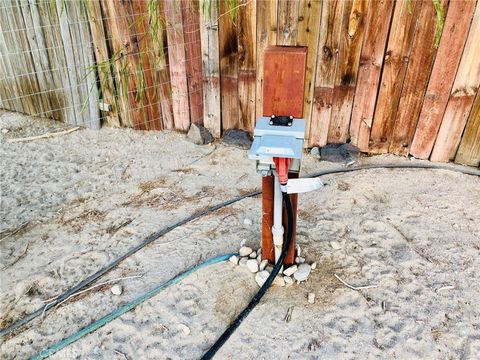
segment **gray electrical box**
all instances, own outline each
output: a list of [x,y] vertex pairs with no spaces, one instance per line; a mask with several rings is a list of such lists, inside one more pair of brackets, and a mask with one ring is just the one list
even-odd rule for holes
[[305,130],[305,119],[293,119],[290,126],[280,125],[272,125],[272,119],[268,117],[260,117],[257,122],[254,132],[254,139],[248,155],[249,159],[256,160],[256,169],[262,176],[269,175],[274,168],[273,157],[291,158],[292,160],[290,167],[290,171],[295,172],[300,172],[300,160],[302,156]]
[[254,132],[254,139],[249,154],[249,158],[255,160],[259,160],[263,158],[281,157],[285,158],[300,159],[302,155],[305,129],[305,119],[293,119],[291,126],[285,126],[271,125],[271,118],[267,117],[260,117],[257,122]]

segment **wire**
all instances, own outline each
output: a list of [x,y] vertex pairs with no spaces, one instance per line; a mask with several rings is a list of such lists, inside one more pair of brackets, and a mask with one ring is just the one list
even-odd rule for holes
[[47,348],[31,358],[31,359],[36,360],[47,358],[60,350],[76,341],[86,335],[96,330],[129,311],[138,305],[151,298],[172,285],[176,284],[191,274],[207,266],[228,260],[233,255],[237,255],[232,253],[219,256],[210,259],[184,272],[165,282],[146,293],[138,297],[132,301],[116,309],[107,315],[83,328],[75,333]]
[[206,353],[202,356],[201,360],[207,360],[211,359],[230,337],[243,321],[256,306],[269,288],[282,267],[293,237],[293,219],[294,217],[290,197],[286,192],[282,192],[282,196],[286,207],[287,217],[288,221],[287,226],[287,236],[279,258],[268,278],[257,293],[252,299],[245,309],[241,312],[235,320],[225,331]]
[[[107,265],[66,291],[49,304],[45,305],[9,326],[0,330],[0,337],[5,336],[43,314],[44,314],[60,302],[96,280],[107,273],[128,257],[134,254],[149,244],[178,227],[230,205],[247,198],[259,195],[262,191],[259,190],[235,197],[189,216],[171,225],[148,236],[145,240],[122,255]],[[389,168],[401,168],[408,169],[412,168],[444,170],[457,172],[474,176],[480,176],[480,170],[457,166],[455,167],[441,164],[423,163],[410,163],[406,164],[385,164],[365,165],[347,168],[343,167],[323,170],[313,174],[308,175],[305,177],[318,177],[331,174],[345,173],[362,170]]]

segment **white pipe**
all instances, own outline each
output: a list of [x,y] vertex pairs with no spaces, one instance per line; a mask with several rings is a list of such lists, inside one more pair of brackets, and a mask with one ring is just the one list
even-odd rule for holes
[[274,250],[275,254],[275,263],[277,262],[282,250],[283,242],[284,229],[282,223],[282,217],[283,201],[281,188],[278,175],[275,171],[274,173],[274,219],[272,229],[273,241],[275,246]]

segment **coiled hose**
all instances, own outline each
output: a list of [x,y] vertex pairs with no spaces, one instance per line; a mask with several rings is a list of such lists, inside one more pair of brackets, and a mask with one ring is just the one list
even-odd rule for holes
[[285,192],[282,192],[282,196],[286,207],[287,217],[287,233],[286,240],[284,244],[279,258],[268,278],[257,293],[246,307],[207,352],[202,356],[202,360],[210,360],[224,344],[243,321],[260,301],[280,271],[282,267],[293,237],[293,211],[289,195]]

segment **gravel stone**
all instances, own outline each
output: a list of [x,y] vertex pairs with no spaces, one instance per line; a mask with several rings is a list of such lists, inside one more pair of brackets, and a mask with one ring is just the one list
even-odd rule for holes
[[289,267],[283,271],[283,274],[287,276],[291,276],[292,275],[296,272],[298,268],[297,265],[293,265]]
[[253,252],[252,248],[246,246],[242,246],[239,250],[239,255],[243,257],[248,256]]
[[294,278],[298,281],[303,281],[307,280],[307,279],[310,274],[311,270],[311,266],[308,264],[303,263],[305,264],[301,264],[298,266],[298,270],[294,273]]
[[316,303],[315,302],[315,293],[309,293],[308,296],[308,302],[312,304]]
[[266,270],[258,272],[255,276],[255,280],[259,286],[259,287],[263,286],[263,285],[269,276],[270,274]]
[[238,265],[239,261],[239,257],[235,255],[234,255],[230,257],[229,260],[231,262],[235,264],[236,265]]
[[112,294],[117,295],[121,295],[123,291],[123,289],[121,285],[117,284],[116,284],[112,286],[111,289]]
[[256,259],[249,259],[248,261],[247,259],[246,265],[251,272],[254,273],[258,272],[259,268],[258,261],[257,263]]
[[262,260],[259,266],[259,269],[260,271],[264,271],[268,264],[268,260],[267,259],[263,259],[265,260]]

